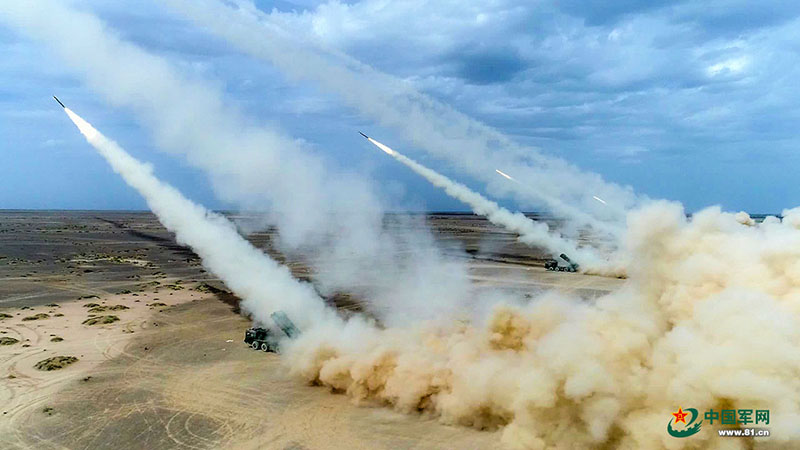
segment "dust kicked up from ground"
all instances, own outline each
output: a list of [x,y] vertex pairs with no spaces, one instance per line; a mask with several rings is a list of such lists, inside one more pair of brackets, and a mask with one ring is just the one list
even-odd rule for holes
[[[346,396],[331,396],[323,389],[307,386],[288,374],[276,355],[252,351],[241,340],[250,322],[237,313],[235,300],[214,277],[204,272],[195,254],[175,242],[150,213],[100,212],[12,212],[0,212],[0,314],[0,336],[18,341],[0,348],[0,446],[4,448],[139,448],[145,446],[180,448],[454,448],[484,448],[499,445],[499,433],[445,425],[425,415],[407,415],[385,409],[356,407]],[[513,236],[472,215],[430,214],[426,221],[441,242],[462,245],[468,252],[450,255],[470,259],[470,275],[475,285],[531,293],[552,288],[592,299],[618,286],[621,280],[544,271],[541,267],[545,255],[534,255]],[[249,241],[291,267],[295,278],[314,281],[304,261],[288,261],[271,248],[272,232],[250,234]],[[58,370],[37,370],[36,363],[58,356],[72,356],[79,360]],[[344,312],[360,309],[358,300],[341,293],[327,300]],[[387,218],[388,227],[408,224]],[[93,325],[82,323],[93,316],[102,319]],[[48,315],[35,320],[22,320],[40,314]],[[120,319],[104,323],[106,315]]]

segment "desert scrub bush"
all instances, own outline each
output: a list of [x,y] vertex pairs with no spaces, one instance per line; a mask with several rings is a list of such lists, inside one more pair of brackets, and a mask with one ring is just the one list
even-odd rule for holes
[[93,313],[97,313],[107,311],[115,311],[126,310],[130,308],[124,305],[108,305],[106,306],[97,306],[92,308],[88,310],[88,312]]
[[48,371],[57,370],[65,367],[78,361],[78,358],[71,356],[56,356],[37,362],[34,367],[39,370]]
[[40,313],[22,318],[23,321],[29,321],[46,319],[50,317],[48,314],[44,313]]
[[202,283],[198,285],[197,285],[194,289],[199,292],[211,292],[214,288],[206,283]]
[[82,324],[88,325],[105,324],[109,324],[120,320],[118,316],[112,315],[107,315],[103,316],[91,317],[82,322]]
[[4,337],[0,337],[0,345],[11,345],[15,344],[19,342],[19,340],[15,338],[3,336]]

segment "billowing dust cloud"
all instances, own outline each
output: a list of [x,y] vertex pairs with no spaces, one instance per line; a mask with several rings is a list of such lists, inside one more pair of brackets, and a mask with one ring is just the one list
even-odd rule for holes
[[677,441],[664,431],[671,413],[684,404],[700,409],[749,408],[772,410],[770,446],[800,441],[797,424],[800,419],[800,314],[800,211],[789,211],[782,222],[773,217],[754,227],[742,223],[743,217],[708,208],[687,220],[681,205],[660,201],[629,215],[626,249],[633,263],[625,287],[591,302],[551,292],[526,303],[498,305],[484,322],[403,328],[378,329],[353,321],[340,330],[321,328],[305,334],[291,348],[286,360],[293,371],[308,380],[347,394],[359,402],[384,404],[405,412],[423,412],[439,416],[448,423],[491,429],[502,427],[503,440],[514,448],[582,448],[605,445],[616,448],[676,448],[685,445],[714,448],[742,444],[721,442],[712,431],[693,436],[692,442]]

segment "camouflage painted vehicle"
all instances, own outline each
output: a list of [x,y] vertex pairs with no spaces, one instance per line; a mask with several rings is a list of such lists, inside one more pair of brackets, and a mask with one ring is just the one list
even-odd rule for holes
[[265,352],[273,352],[277,353],[278,349],[278,339],[271,333],[269,329],[257,327],[246,329],[244,342],[249,345],[255,350],[261,350]]
[[554,259],[547,260],[544,265],[545,269],[552,271],[578,272],[579,265],[570,259],[565,253],[560,254],[560,258],[566,261],[567,265],[564,266],[560,265],[558,261]]
[[[278,353],[279,349],[279,338],[270,329],[259,327],[253,327],[246,330],[245,335],[244,342],[249,345],[255,350],[261,350],[265,352],[273,352]],[[275,323],[283,332],[288,338],[293,339],[300,335],[300,331],[283,311],[277,311],[271,314],[271,317]]]

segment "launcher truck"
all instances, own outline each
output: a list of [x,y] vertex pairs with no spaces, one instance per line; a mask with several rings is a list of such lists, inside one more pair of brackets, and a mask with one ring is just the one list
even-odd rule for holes
[[566,254],[563,253],[558,256],[565,261],[568,265],[560,265],[558,260],[552,259],[546,261],[544,266],[546,270],[554,271],[571,272],[575,272],[579,269],[579,265],[575,262],[570,259]]
[[[269,329],[261,327],[253,327],[246,330],[245,335],[244,342],[249,345],[255,350],[261,350],[265,352],[278,352],[280,337],[275,335],[273,331]],[[293,339],[300,335],[300,331],[293,323],[283,311],[277,311],[270,315],[272,320],[288,338]]]

